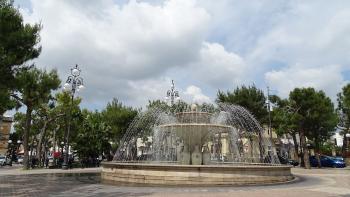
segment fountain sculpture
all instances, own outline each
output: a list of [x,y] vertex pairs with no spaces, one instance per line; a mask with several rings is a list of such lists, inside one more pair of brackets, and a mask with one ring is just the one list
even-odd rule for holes
[[220,103],[216,109],[207,110],[194,104],[190,106],[190,109],[174,110],[159,108],[152,108],[140,114],[133,122],[122,139],[113,161],[103,163],[102,179],[105,181],[149,184],[159,184],[176,185],[180,184],[193,185],[225,185],[269,183],[290,181],[293,177],[290,172],[290,166],[281,165],[277,157],[269,136],[264,131],[257,121],[247,110],[240,106]]

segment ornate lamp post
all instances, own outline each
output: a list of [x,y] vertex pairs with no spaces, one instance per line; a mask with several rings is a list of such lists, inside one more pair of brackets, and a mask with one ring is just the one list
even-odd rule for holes
[[18,154],[20,150],[20,146],[22,143],[22,141],[21,140],[17,140],[17,146],[16,150],[17,154]]
[[9,163],[7,163],[11,166],[12,166],[12,162],[13,152],[13,146],[11,138],[9,141],[8,139],[8,158],[6,159],[9,159]]
[[68,169],[68,165],[69,147],[69,138],[71,126],[71,112],[74,100],[74,96],[76,92],[84,88],[83,83],[83,78],[81,77],[80,76],[81,71],[78,66],[77,64],[74,68],[71,68],[71,75],[69,76],[68,77],[65,84],[64,85],[64,91],[66,91],[70,93],[71,97],[71,108],[69,112],[68,124],[67,131],[65,138],[65,148],[66,154],[64,154],[64,160],[62,165],[62,169]]
[[167,91],[167,94],[165,98],[168,102],[169,98],[171,102],[171,106],[174,105],[174,101],[176,100],[176,101],[180,99],[179,92],[176,90],[175,89],[174,81],[172,79],[172,82],[171,89]]

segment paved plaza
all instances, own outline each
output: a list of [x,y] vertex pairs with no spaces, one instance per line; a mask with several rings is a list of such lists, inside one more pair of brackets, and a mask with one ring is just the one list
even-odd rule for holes
[[47,196],[56,197],[70,196],[75,197],[97,196],[130,197],[146,196],[153,197],[170,197],[201,196],[206,197],[212,196],[223,197],[239,196],[243,197],[260,196],[282,197],[287,196],[320,197],[336,196],[343,197],[350,196],[350,168],[340,169],[318,169],[306,170],[298,168],[292,169],[293,174],[297,176],[297,180],[291,183],[285,184],[258,186],[234,187],[148,187],[119,185],[120,186],[101,184],[99,172],[101,168],[79,169],[64,171],[58,169],[54,170],[50,169],[24,171],[18,168],[0,168],[0,196],[6,196],[26,197],[28,196],[41,197]]

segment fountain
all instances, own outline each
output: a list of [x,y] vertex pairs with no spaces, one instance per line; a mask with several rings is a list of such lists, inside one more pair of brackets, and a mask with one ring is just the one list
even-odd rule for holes
[[290,166],[280,164],[270,139],[258,122],[247,110],[240,106],[220,103],[216,109],[210,111],[200,108],[193,103],[187,110],[169,110],[161,108],[152,108],[140,114],[133,122],[122,139],[119,147],[112,162],[103,162],[102,178],[104,182],[173,185],[231,185],[254,184],[285,182],[293,179],[290,170]]

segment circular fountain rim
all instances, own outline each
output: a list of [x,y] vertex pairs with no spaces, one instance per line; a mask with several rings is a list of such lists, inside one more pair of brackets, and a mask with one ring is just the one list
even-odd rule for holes
[[[237,162],[238,165],[231,165],[223,163],[218,164],[202,165],[188,165],[178,164],[160,163],[140,162],[126,162],[116,161],[112,161],[110,162],[101,162],[102,166],[127,166],[132,167],[130,166],[141,167],[150,168],[155,167],[166,168],[170,167],[175,168],[204,168],[202,169],[209,168],[213,168],[223,170],[234,169],[252,169],[273,168],[290,168],[293,166],[285,164],[255,163],[251,163],[247,164],[242,162],[240,163]],[[240,164],[244,164],[245,165],[240,165]]]
[[124,183],[128,184],[157,185],[181,185],[194,186],[245,185],[262,185],[280,183],[287,183],[295,179],[291,172],[291,165],[274,165],[239,166],[207,165],[167,165],[155,164],[133,163],[102,162],[102,170],[101,174],[103,182],[108,183],[117,184]]

